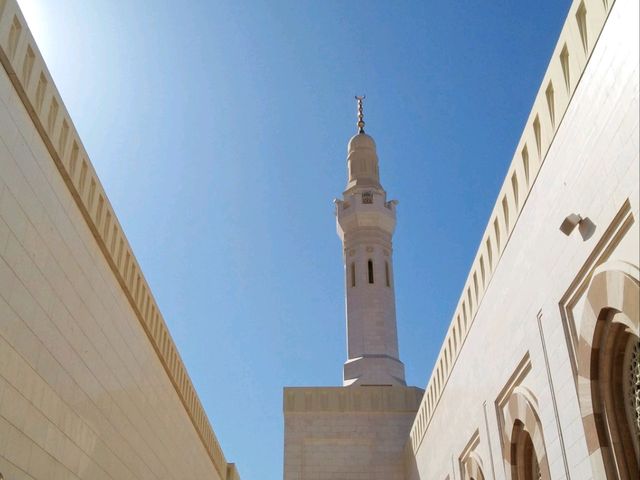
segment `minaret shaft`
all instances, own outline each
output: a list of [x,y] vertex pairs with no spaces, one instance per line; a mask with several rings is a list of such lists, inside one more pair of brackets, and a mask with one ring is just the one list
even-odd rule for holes
[[396,201],[387,201],[385,192],[379,182],[378,161],[374,140],[363,132],[350,139],[348,151],[348,184],[342,200],[336,202],[337,230],[342,241],[345,276],[348,358],[344,366],[343,385],[405,385],[404,366],[399,360],[393,275],[392,238],[396,221]]

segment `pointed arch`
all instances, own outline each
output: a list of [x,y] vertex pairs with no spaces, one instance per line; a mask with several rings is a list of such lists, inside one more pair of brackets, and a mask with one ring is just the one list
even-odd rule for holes
[[[637,478],[640,473],[637,436],[640,432],[639,424],[640,403],[638,377],[632,391],[624,390],[629,378],[628,352],[638,347],[640,323],[638,267],[621,262],[610,262],[602,265],[595,270],[587,291],[579,330],[577,364],[578,370],[578,394],[582,420],[594,477],[627,479]],[[625,405],[633,400],[626,397],[635,395],[635,406]],[[638,370],[638,358],[634,367]]]
[[480,457],[476,451],[471,451],[469,455],[464,464],[464,480],[485,480],[482,461]]
[[550,480],[550,473],[541,423],[537,413],[537,402],[531,391],[521,386],[517,386],[510,396],[504,408],[504,430],[505,438],[503,454],[506,470],[511,472],[511,480]]

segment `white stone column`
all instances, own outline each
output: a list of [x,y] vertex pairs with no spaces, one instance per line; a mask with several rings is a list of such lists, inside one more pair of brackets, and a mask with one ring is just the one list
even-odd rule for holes
[[396,321],[392,252],[392,237],[396,222],[395,201],[387,201],[385,192],[379,182],[378,165],[375,143],[371,137],[360,132],[349,141],[348,157],[349,181],[342,200],[336,201],[337,231],[343,243],[343,256],[345,268],[345,278],[348,358],[344,366],[344,385],[405,385],[404,366],[399,360]]

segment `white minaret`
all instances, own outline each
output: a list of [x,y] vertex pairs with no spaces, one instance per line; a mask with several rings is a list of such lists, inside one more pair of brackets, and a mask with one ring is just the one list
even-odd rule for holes
[[379,181],[378,159],[374,139],[364,132],[362,101],[365,97],[356,97],[358,104],[358,133],[350,139],[348,146],[348,183],[342,200],[336,200],[337,232],[342,241],[345,277],[348,358],[344,365],[343,385],[386,385],[405,386],[404,365],[399,359],[396,320],[392,254],[392,237],[396,222],[396,200],[387,201],[386,194]]

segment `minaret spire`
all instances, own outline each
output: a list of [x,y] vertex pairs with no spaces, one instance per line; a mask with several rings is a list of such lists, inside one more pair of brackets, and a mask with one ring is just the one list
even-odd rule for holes
[[358,120],[357,124],[358,128],[358,132],[359,134],[363,134],[364,133],[364,129],[365,123],[363,119],[363,101],[366,97],[366,95],[360,96],[356,95],[355,98],[357,100],[358,116]]

